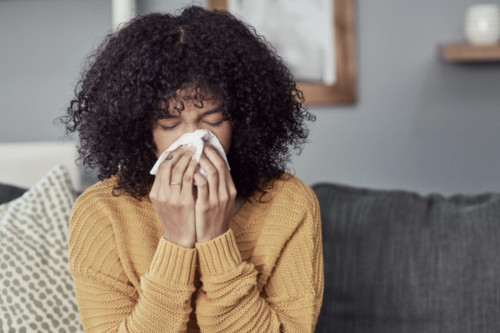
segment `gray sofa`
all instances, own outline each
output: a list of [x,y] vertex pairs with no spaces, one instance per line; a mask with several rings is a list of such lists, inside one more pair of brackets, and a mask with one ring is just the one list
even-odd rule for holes
[[[460,195],[445,197],[438,195],[422,196],[411,192],[371,190],[331,184],[315,184],[313,188],[318,197],[321,209],[325,266],[325,288],[323,305],[316,332],[353,333],[486,333],[500,332],[500,194]],[[24,193],[26,189],[0,184],[0,204],[14,199]]]
[[475,195],[457,195],[446,197],[435,195],[423,196],[412,192],[374,190],[324,183],[313,186],[321,207],[325,269],[325,288],[323,305],[317,327],[316,332],[367,333],[471,333],[500,332],[500,194],[490,193]]

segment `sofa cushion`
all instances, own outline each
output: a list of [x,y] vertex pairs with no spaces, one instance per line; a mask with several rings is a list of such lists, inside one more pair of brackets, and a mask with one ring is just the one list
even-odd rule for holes
[[418,194],[402,191],[371,190],[331,184],[318,184],[313,186],[320,204],[322,221],[325,269],[325,292],[317,332],[415,333],[472,332],[499,332],[500,324],[500,194],[460,195],[445,197],[438,195],[422,196]]
[[0,206],[0,332],[82,332],[71,277],[68,266],[67,243],[67,233],[69,217],[74,200],[68,172],[63,166],[53,169],[24,194],[17,199]]

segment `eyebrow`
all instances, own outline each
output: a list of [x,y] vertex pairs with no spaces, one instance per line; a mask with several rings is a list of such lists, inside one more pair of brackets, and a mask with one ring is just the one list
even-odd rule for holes
[[[222,107],[219,106],[211,110],[205,112],[201,115],[202,117],[208,115],[221,112],[223,111]],[[164,115],[163,114],[163,118],[169,119],[174,118],[180,118],[180,114],[174,115],[169,113]]]

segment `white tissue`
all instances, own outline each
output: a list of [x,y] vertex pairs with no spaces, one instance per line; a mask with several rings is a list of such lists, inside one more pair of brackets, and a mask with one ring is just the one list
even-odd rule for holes
[[[215,135],[210,130],[200,129],[193,132],[184,134],[162,153],[149,173],[155,176],[158,171],[160,165],[168,156],[172,151],[183,145],[196,147],[195,156],[196,160],[198,163],[203,151],[203,148],[207,143],[218,151],[220,155],[225,161],[227,165],[229,170],[230,170],[228,162],[225,153],[221,144]],[[198,164],[196,169],[200,174],[206,178],[206,173],[204,169]]]

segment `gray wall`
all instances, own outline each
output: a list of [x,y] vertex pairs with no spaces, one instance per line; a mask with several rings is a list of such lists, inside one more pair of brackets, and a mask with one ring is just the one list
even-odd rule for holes
[[173,13],[178,10],[182,8],[191,4],[205,7],[206,5],[205,0],[136,0],[137,8],[137,14],[141,15],[153,12],[168,12]]
[[[351,107],[312,108],[318,120],[312,130],[311,143],[294,162],[296,173],[309,183],[327,180],[347,184],[383,188],[399,188],[416,190],[423,193],[434,192],[448,193],[493,190],[500,191],[500,65],[453,65],[439,61],[437,54],[438,43],[462,40],[463,20],[467,6],[478,3],[473,0],[425,0],[415,1],[405,0],[367,1],[360,0],[357,7],[359,94],[358,103]],[[499,0],[489,2],[500,4]]]
[[[352,106],[311,107],[311,111],[317,116],[317,122],[311,126],[311,137],[302,154],[293,159],[291,166],[295,173],[307,183],[327,181],[367,187],[409,189],[423,193],[436,192],[447,194],[463,192],[500,191],[500,95],[498,91],[500,80],[500,65],[453,65],[440,61],[437,55],[438,43],[462,40],[462,27],[465,10],[475,0],[419,0],[388,0],[384,1],[358,0],[357,5],[358,102]],[[52,120],[63,111],[71,95],[83,58],[111,28],[110,0],[51,0],[15,1],[0,1],[0,142],[59,139],[63,130],[52,125]],[[140,1],[137,8],[140,14],[156,11],[172,11],[193,2],[187,0],[165,1]],[[500,4],[500,0],[489,1]]]
[[63,112],[72,95],[84,57],[111,30],[111,1],[95,0],[1,0],[0,8],[0,142],[32,141],[57,139],[63,136],[62,129],[53,125],[53,120]]

